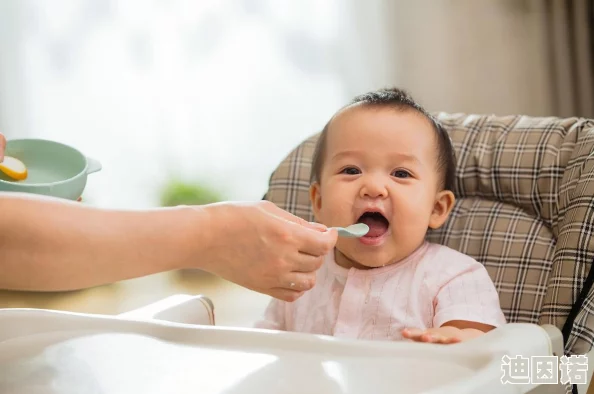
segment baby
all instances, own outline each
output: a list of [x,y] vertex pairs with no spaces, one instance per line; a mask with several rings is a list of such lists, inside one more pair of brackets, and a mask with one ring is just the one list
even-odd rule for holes
[[447,247],[427,242],[425,238],[428,228],[435,229],[444,224],[454,205],[455,158],[450,139],[443,127],[405,92],[397,89],[388,89],[361,95],[333,116],[321,133],[312,163],[310,197],[316,221],[328,226],[346,226],[359,222],[369,225],[369,232],[363,238],[339,238],[334,251],[326,256],[324,264],[318,271],[314,288],[292,303],[272,299],[266,310],[264,320],[257,323],[255,327],[353,338],[384,340],[410,340],[439,343],[453,343],[476,337],[506,323],[500,307],[498,294],[484,266],[472,258]]

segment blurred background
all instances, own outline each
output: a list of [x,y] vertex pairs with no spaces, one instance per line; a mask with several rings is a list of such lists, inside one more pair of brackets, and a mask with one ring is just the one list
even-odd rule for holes
[[184,203],[204,203],[222,200],[258,200],[265,194],[269,177],[274,168],[300,141],[319,131],[334,112],[356,94],[390,85],[406,88],[430,111],[594,117],[593,47],[594,6],[591,0],[207,0],[0,0],[0,128],[9,138],[34,137],[57,140],[74,146],[104,164],[101,172],[91,175],[83,201],[97,206],[132,209]]
[[588,0],[401,0],[299,0],[1,0],[0,5],[0,128],[9,138],[36,137],[56,139],[75,146],[103,163],[104,171],[91,177],[85,199],[99,206],[133,208],[156,206],[176,200],[171,194],[197,195],[206,187],[209,199],[253,200],[263,197],[270,174],[282,158],[301,140],[320,130],[332,114],[355,94],[393,84],[408,89],[431,111],[570,116],[594,116],[592,68],[592,2]]

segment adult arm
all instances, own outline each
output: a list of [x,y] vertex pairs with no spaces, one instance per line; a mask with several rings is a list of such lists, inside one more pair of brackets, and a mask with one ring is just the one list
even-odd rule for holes
[[194,207],[185,206],[138,211],[120,211],[95,208],[72,202],[32,195],[0,193],[0,288],[39,291],[55,291],[85,288],[170,270],[190,267],[203,269],[250,289],[292,302],[314,285],[316,270],[322,265],[322,258],[336,243],[336,231],[326,231],[325,226],[310,224],[282,210],[269,202],[243,203],[223,203]]

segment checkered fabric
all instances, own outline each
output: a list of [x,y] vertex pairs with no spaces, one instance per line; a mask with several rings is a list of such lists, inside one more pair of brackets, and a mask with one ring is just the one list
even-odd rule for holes
[[[590,350],[594,341],[594,291],[586,284],[594,256],[594,121],[572,118],[477,115],[436,113],[437,117],[449,132],[456,151],[457,165],[455,193],[457,201],[450,218],[442,228],[428,233],[427,238],[469,255],[485,265],[499,292],[502,308],[509,322],[546,323],[563,328],[576,301],[581,302],[581,307],[573,313],[566,330],[566,354],[584,354]],[[271,176],[265,199],[306,220],[313,220],[308,191],[311,162],[318,133],[304,141],[283,160]]]

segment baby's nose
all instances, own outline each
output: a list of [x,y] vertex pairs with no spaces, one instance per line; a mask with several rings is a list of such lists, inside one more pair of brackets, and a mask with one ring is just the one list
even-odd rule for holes
[[386,183],[378,177],[369,177],[369,179],[365,181],[361,190],[361,196],[368,198],[384,198],[388,195]]

